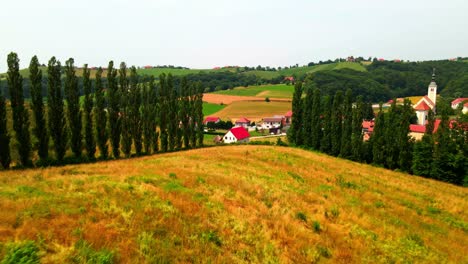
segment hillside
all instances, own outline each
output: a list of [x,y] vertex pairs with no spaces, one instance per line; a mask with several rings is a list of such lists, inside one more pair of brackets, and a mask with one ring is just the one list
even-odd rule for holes
[[393,262],[446,263],[465,263],[468,241],[468,189],[356,163],[298,149],[268,146],[227,146],[209,148],[124,160],[43,169],[0,172],[0,261],[12,246],[11,241],[34,240],[44,263],[101,261],[110,260],[122,263],[185,263],[189,262],[236,263],[307,263],[321,261],[331,263],[386,263]]

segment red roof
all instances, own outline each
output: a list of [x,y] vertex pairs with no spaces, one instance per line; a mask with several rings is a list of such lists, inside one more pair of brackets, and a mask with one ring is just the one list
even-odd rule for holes
[[292,111],[288,111],[285,115],[285,117],[292,117]]
[[[412,132],[421,133],[425,133],[426,129],[426,125],[417,125],[411,124],[410,127],[410,131]],[[434,121],[434,128],[433,133],[437,132],[439,126],[442,120],[438,119]]]
[[466,100],[468,101],[468,98],[458,98],[454,100],[450,103],[453,105],[457,105],[462,102]]
[[425,98],[427,102],[433,106],[435,106],[434,102],[433,102],[427,95],[422,98]]
[[250,123],[250,119],[249,121],[248,119],[244,117],[242,118],[241,118],[234,123]]
[[426,103],[424,100],[422,101],[417,105],[416,105],[414,109],[417,110],[421,110],[426,111],[431,109]]
[[250,135],[248,131],[243,127],[236,127],[229,130],[234,136],[237,140],[241,140],[250,137]]
[[217,122],[221,119],[218,117],[209,116],[205,118],[204,122],[205,124],[209,122]]
[[468,102],[464,104],[464,107],[468,107]]

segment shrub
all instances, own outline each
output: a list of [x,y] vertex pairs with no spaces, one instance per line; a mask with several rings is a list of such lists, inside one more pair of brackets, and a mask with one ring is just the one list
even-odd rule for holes
[[270,98],[268,97],[266,97],[265,100],[265,102],[270,102]]
[[40,259],[38,255],[39,250],[34,241],[24,241],[24,242],[8,244],[6,248],[7,251],[5,256],[1,262],[1,264],[10,264],[26,263],[30,264],[35,263],[40,263]]

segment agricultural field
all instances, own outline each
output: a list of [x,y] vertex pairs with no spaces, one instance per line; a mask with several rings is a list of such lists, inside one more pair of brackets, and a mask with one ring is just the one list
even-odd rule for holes
[[263,85],[257,86],[241,87],[237,87],[233,89],[225,90],[214,92],[216,94],[230,95],[241,96],[254,96],[266,98],[266,97],[275,98],[287,98],[292,99],[293,94],[294,90],[294,85],[278,84],[274,85]]
[[284,115],[287,111],[291,110],[291,102],[275,101],[268,102],[262,101],[239,101],[233,102],[220,111],[215,114],[223,120],[232,120],[233,122],[237,119],[244,117],[256,122],[260,120],[265,117],[271,117],[274,115]]
[[208,116],[213,114],[219,111],[225,107],[225,105],[209,103],[205,102],[203,102],[203,114],[204,116]]
[[18,252],[33,254],[43,263],[183,263],[316,263],[465,263],[468,241],[468,192],[466,188],[357,163],[299,149],[283,147],[242,145],[214,147],[122,160],[40,169],[0,171],[0,260],[13,258]]

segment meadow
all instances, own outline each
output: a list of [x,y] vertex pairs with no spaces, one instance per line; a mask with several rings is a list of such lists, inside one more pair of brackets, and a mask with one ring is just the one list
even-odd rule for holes
[[219,111],[225,107],[225,105],[209,103],[205,102],[203,102],[203,114],[204,116],[208,116],[213,114]]
[[245,145],[215,147],[122,160],[42,169],[0,171],[0,259],[11,257],[16,252],[35,252],[42,263],[177,263],[316,263],[465,263],[468,241],[468,192],[465,188],[357,163],[299,149],[271,146],[254,146]]
[[275,101],[267,102],[263,101],[237,101],[233,102],[218,112],[214,114],[222,119],[230,119],[234,122],[237,118],[245,117],[251,120],[256,122],[260,120],[265,117],[271,117],[275,115],[284,115],[287,111],[291,110],[291,102]]

